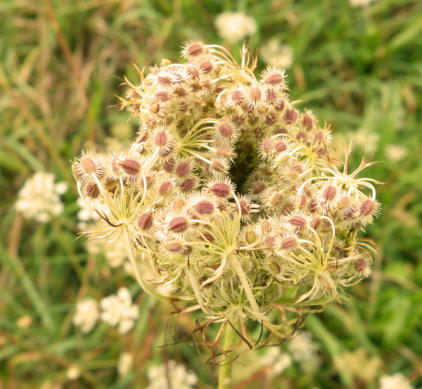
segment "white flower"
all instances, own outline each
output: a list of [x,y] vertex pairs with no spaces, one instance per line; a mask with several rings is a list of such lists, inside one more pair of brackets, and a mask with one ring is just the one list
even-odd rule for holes
[[78,367],[74,365],[73,365],[69,367],[66,372],[66,377],[70,380],[74,380],[78,379],[80,375],[80,371]]
[[355,7],[363,7],[367,6],[372,2],[375,0],[349,0],[351,5]]
[[382,376],[380,379],[380,389],[412,389],[413,387],[410,383],[405,376],[400,373],[397,373],[391,376]]
[[260,53],[263,60],[268,64],[272,66],[279,67],[283,69],[287,69],[291,66],[293,62],[294,54],[292,47],[286,44],[281,43],[277,38],[272,38],[262,45],[260,49]]
[[257,29],[257,26],[255,21],[252,17],[248,16],[241,12],[224,12],[216,17],[215,23],[219,36],[229,42],[234,43],[239,41],[246,37],[247,35],[251,35],[255,33]]
[[403,159],[407,156],[408,152],[406,148],[400,145],[396,144],[391,144],[387,146],[386,151],[386,155],[391,161],[396,162],[397,162]]
[[293,359],[300,364],[305,371],[311,372],[315,371],[319,364],[318,354],[318,347],[316,343],[312,341],[312,335],[308,332],[300,332],[294,336],[288,345],[289,350],[292,355]]
[[92,298],[88,297],[83,300],[77,303],[76,308],[76,312],[74,316],[73,321],[74,325],[79,326],[83,333],[88,333],[95,325],[99,317],[99,310],[97,301]]
[[133,358],[130,352],[122,352],[119,358],[118,367],[118,369],[119,375],[122,376],[126,375],[131,370],[133,363]]
[[34,219],[39,222],[45,222],[49,221],[52,215],[60,215],[64,208],[59,196],[67,191],[67,184],[63,182],[54,183],[55,177],[53,173],[37,172],[31,177],[27,179],[24,185],[19,192],[17,201],[15,205],[16,209],[23,214],[23,216],[29,219]]
[[[147,374],[150,383],[146,389],[166,389],[169,387],[180,389],[189,389],[197,384],[197,376],[192,372],[186,370],[185,366],[178,364],[173,360],[167,362],[167,366],[163,364],[157,366],[153,366],[148,369]],[[168,381],[168,380],[170,381],[170,386]]]
[[79,221],[78,226],[79,230],[86,230],[89,222],[100,219],[99,218],[99,216],[87,202],[82,198],[78,198],[77,202],[80,207],[80,209],[77,214],[77,217]]
[[280,374],[287,368],[291,365],[292,361],[289,355],[281,352],[280,348],[275,347],[271,347],[267,351],[262,358],[261,363],[266,366],[272,366],[272,373],[275,377]]
[[139,314],[138,307],[132,303],[131,297],[128,288],[123,287],[118,290],[117,295],[112,295],[102,299],[100,303],[101,311],[101,319],[112,326],[118,325],[118,330],[121,334],[125,334],[133,328],[135,320],[138,318]]
[[104,253],[108,264],[112,267],[117,267],[122,265],[127,257],[127,250],[123,234],[121,234],[115,237],[110,241],[104,241],[104,249],[105,247]]
[[365,150],[369,151],[373,151],[376,149],[379,139],[379,134],[370,131],[365,128],[360,128],[354,133],[350,134],[350,139],[353,143],[357,145],[365,148]]

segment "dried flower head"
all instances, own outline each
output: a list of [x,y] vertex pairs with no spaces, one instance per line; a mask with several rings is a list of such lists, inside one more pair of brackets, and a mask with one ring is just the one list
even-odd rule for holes
[[[105,155],[84,154],[75,161],[74,170],[80,194],[108,225],[103,229],[85,232],[92,238],[124,241],[135,278],[146,292],[157,297],[170,299],[188,310],[201,310],[207,324],[215,323],[236,328],[243,341],[253,347],[249,330],[259,323],[265,330],[261,338],[289,336],[300,323],[303,313],[342,298],[344,289],[370,275],[373,245],[359,236],[360,229],[374,221],[379,211],[373,179],[361,177],[362,171],[375,162],[364,156],[356,170],[350,169],[350,149],[346,150],[343,164],[332,157],[330,128],[319,124],[317,118],[308,109],[303,112],[289,100],[284,71],[272,65],[258,77],[255,73],[256,60],[243,46],[240,65],[224,47],[192,41],[183,48],[184,63],[164,62],[146,72],[139,71],[141,81],[137,85],[126,80],[129,90],[127,98],[121,98],[123,108],[127,108],[140,124],[139,136],[128,149]],[[102,301],[102,318],[114,326],[123,319],[123,332],[130,328],[137,313],[126,291]]]

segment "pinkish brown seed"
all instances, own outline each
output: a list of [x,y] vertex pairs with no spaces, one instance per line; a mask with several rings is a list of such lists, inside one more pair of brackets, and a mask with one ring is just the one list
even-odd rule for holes
[[328,186],[323,189],[323,196],[326,201],[330,201],[334,199],[337,193],[336,187],[331,185]]
[[280,205],[283,200],[284,197],[283,196],[281,193],[277,193],[273,195],[270,202],[272,206],[276,206]]
[[245,216],[249,214],[251,210],[251,203],[248,201],[244,199],[242,199],[241,201],[240,199],[240,203],[241,213],[244,217]]
[[170,97],[168,93],[169,92],[164,91],[160,91],[156,93],[155,96],[157,99],[158,100],[163,102],[168,100]]
[[216,154],[220,155],[221,156],[228,157],[228,158],[233,156],[233,153],[231,149],[227,147],[222,146],[218,146],[217,148],[216,146]]
[[195,205],[195,209],[199,214],[204,215],[208,215],[213,213],[214,211],[214,205],[211,201],[207,200],[201,200]]
[[303,115],[302,124],[309,132],[312,129],[313,125],[313,121],[312,117],[308,114]]
[[273,85],[277,85],[283,82],[284,78],[282,74],[277,72],[273,72],[275,73],[268,74],[265,79],[265,82],[268,84]]
[[192,190],[195,186],[196,184],[196,180],[193,176],[182,181],[180,185],[180,188],[182,192],[188,192]]
[[256,195],[257,194],[261,193],[266,187],[266,185],[262,182],[257,183],[254,187],[253,186],[252,193]]
[[186,48],[186,54],[189,56],[196,56],[201,55],[204,51],[204,46],[200,43],[196,42],[191,44]]
[[230,185],[226,183],[222,182],[218,183],[216,183],[211,186],[210,191],[214,194],[219,197],[227,197],[230,195],[231,189]]
[[231,138],[233,135],[233,127],[228,123],[221,123],[218,127],[219,133],[225,138]]
[[182,88],[183,87],[179,87],[174,90],[174,94],[179,97],[184,97],[188,94],[187,93],[186,89]]
[[86,191],[86,195],[90,198],[96,198],[99,196],[100,192],[99,188],[98,187],[95,183],[91,183],[93,184],[88,184],[85,190]]
[[270,153],[272,151],[273,145],[273,141],[270,139],[264,139],[262,142],[261,147],[262,151],[264,151],[266,153]]
[[359,272],[361,273],[366,269],[367,265],[367,263],[365,259],[363,258],[357,258],[354,264],[355,269]]
[[311,226],[313,229],[317,229],[320,225],[321,223],[321,219],[319,217],[315,217],[312,219]]
[[170,252],[179,252],[182,248],[182,246],[180,242],[176,241],[171,241],[173,242],[167,242],[169,243],[165,244],[165,248]]
[[235,104],[239,104],[243,102],[244,98],[244,97],[243,93],[239,90],[234,90],[231,94],[231,98]]
[[354,217],[356,210],[354,206],[349,206],[349,207],[345,209],[344,214],[345,219],[349,219]]
[[166,133],[167,132],[162,131],[158,133],[157,133],[154,140],[155,144],[159,147],[162,147],[166,145],[167,143],[168,137]]
[[92,159],[88,157],[85,157],[81,159],[80,164],[85,173],[89,175],[95,173],[96,173],[97,167],[95,163]]
[[292,216],[294,217],[290,218],[289,223],[294,226],[298,228],[304,228],[306,224],[306,219],[300,216]]
[[278,142],[274,145],[275,151],[279,153],[284,152],[287,148],[287,146],[284,142],[280,141]]
[[275,103],[276,97],[277,97],[276,92],[272,89],[267,89],[265,94],[266,98],[267,101],[271,104]]
[[140,165],[139,162],[136,161],[131,159],[125,159],[119,163],[120,167],[124,170],[125,173],[132,176],[138,174],[140,169]]
[[163,85],[170,85],[172,82],[171,78],[169,76],[161,75],[157,77],[159,83]]
[[205,61],[200,64],[200,68],[203,73],[208,73],[212,71],[213,67],[213,63],[210,61]]
[[176,174],[180,177],[184,177],[188,174],[190,173],[190,163],[187,161],[182,161],[184,162],[180,162],[176,168]]
[[171,191],[173,187],[173,184],[169,181],[165,181],[167,182],[162,183],[159,188],[159,194],[163,196],[167,196]]
[[285,104],[284,100],[280,100],[276,103],[275,108],[279,111],[283,111],[285,106]]
[[362,217],[368,216],[374,213],[374,212],[376,208],[376,202],[370,199],[366,199],[361,205],[360,210],[360,216],[364,216]]
[[254,101],[259,101],[261,98],[261,94],[262,96],[260,89],[257,87],[251,87],[249,90],[249,95],[251,100]]
[[152,212],[146,212],[139,217],[137,222],[138,226],[141,230],[147,230],[151,228],[153,220]]
[[291,249],[296,247],[298,243],[296,238],[292,237],[288,237],[288,238],[283,239],[281,243],[280,247],[285,250],[287,249]]
[[177,217],[176,217],[170,221],[168,230],[175,233],[181,233],[185,231],[188,227],[188,222],[186,218],[181,216]]
[[295,122],[298,116],[298,114],[296,110],[294,109],[289,109],[285,112],[284,116],[284,120],[289,124]]
[[175,160],[173,158],[169,158],[165,160],[163,166],[164,170],[169,173],[173,171],[175,164]]

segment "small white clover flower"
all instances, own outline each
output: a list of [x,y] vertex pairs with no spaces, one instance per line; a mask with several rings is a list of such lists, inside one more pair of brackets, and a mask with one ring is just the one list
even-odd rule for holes
[[150,382],[146,389],[163,389],[169,387],[169,379],[172,388],[183,389],[189,389],[195,386],[197,382],[197,376],[192,372],[187,370],[185,366],[177,363],[173,360],[167,362],[167,366],[163,364],[150,367],[147,372],[147,376]]
[[262,58],[267,64],[281,68],[286,69],[290,67],[293,63],[294,53],[293,49],[290,45],[284,44],[277,38],[270,38],[260,49],[260,54]]
[[382,376],[380,379],[380,389],[413,389],[413,387],[404,375],[400,373],[397,373],[391,376]]
[[219,36],[224,39],[231,43],[235,43],[241,40],[247,36],[255,33],[257,29],[257,26],[255,21],[252,17],[248,16],[241,12],[226,12],[219,14],[216,18],[215,23]]
[[282,352],[280,348],[276,347],[271,347],[265,353],[261,360],[262,365],[269,366],[273,367],[271,372],[273,376],[280,375],[284,370],[290,366],[292,362],[291,357],[287,354]]
[[118,365],[118,371],[120,376],[124,376],[129,373],[132,367],[133,363],[133,357],[131,353],[127,352],[122,352],[119,358]]
[[79,326],[83,333],[87,333],[92,330],[96,323],[99,317],[99,310],[97,301],[92,298],[88,297],[83,300],[77,303],[76,308],[76,312],[73,318],[74,325]]
[[49,221],[52,215],[58,215],[62,213],[64,207],[60,199],[60,195],[65,193],[69,186],[64,182],[55,183],[55,177],[53,173],[37,172],[32,177],[28,178],[18,194],[18,199],[15,205],[16,209],[23,214],[24,218],[33,219],[39,222],[45,222]]
[[385,153],[388,158],[389,159],[393,162],[397,162],[402,160],[407,156],[408,152],[408,150],[404,147],[398,144],[391,144],[386,147],[386,151]]
[[133,328],[135,320],[138,318],[139,314],[138,307],[134,304],[132,304],[132,300],[128,288],[123,287],[118,290],[117,295],[112,295],[102,299],[100,305],[102,311],[100,316],[103,321],[112,326],[118,326],[118,333],[125,334]]

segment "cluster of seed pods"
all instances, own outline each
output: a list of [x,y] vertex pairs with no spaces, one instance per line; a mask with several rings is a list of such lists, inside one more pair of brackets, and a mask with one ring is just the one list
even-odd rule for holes
[[239,64],[224,47],[196,42],[187,43],[183,50],[184,63],[172,63],[167,60],[147,71],[139,70],[140,82],[136,85],[126,79],[129,91],[121,103],[139,123],[139,131],[133,144],[125,151],[106,155],[88,152],[75,159],[73,169],[80,195],[108,224],[103,230],[86,232],[92,237],[110,240],[123,233],[140,285],[150,294],[183,302],[191,309],[200,308],[209,321],[240,323],[247,318],[259,321],[276,335],[283,332],[276,315],[289,307],[296,309],[323,305],[342,296],[343,288],[355,284],[371,273],[371,242],[358,237],[359,231],[373,220],[379,209],[373,179],[358,177],[363,169],[373,163],[364,157],[357,170],[349,171],[350,150],[345,150],[345,161],[341,164],[332,157],[331,135],[328,126],[320,126],[312,111],[299,111],[289,99],[284,70],[269,67],[258,77],[255,72],[256,62],[244,47]]

